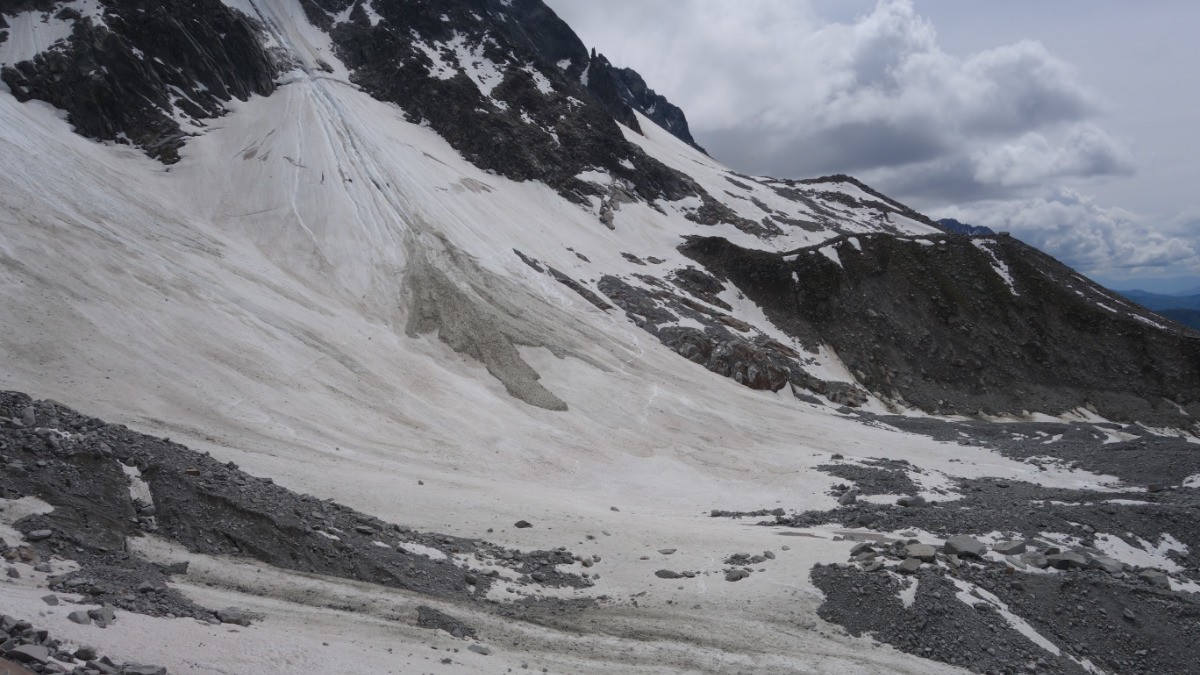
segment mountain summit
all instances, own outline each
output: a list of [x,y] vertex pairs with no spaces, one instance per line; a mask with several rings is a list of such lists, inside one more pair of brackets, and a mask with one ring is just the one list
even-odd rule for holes
[[[590,50],[541,0],[0,0],[0,351],[6,367],[0,402],[0,550],[13,565],[3,601],[4,659],[106,672],[82,643],[100,634],[116,665],[150,661],[208,672],[490,671],[528,666],[559,672],[958,672],[960,667],[997,671],[1195,670],[1193,607],[1200,457],[1193,449],[1200,407],[1200,334],[1127,301],[1008,235],[954,235],[926,216],[847,175],[792,180],[740,174],[702,151],[681,112],[635,73]],[[868,632],[897,649],[878,649],[853,636]],[[212,622],[250,627],[232,635]]]

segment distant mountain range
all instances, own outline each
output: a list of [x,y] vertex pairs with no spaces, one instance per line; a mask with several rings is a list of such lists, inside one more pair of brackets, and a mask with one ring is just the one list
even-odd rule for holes
[[1172,295],[1150,292],[1142,290],[1117,291],[1125,297],[1161,315],[1193,328],[1200,329],[1200,292],[1187,295]]
[[1188,309],[1166,309],[1159,312],[1162,315],[1184,325],[1195,329],[1200,330],[1200,310]]
[[938,225],[948,232],[970,236],[994,236],[995,232],[989,228],[984,226],[977,226],[963,223],[955,219],[947,218],[936,221]]

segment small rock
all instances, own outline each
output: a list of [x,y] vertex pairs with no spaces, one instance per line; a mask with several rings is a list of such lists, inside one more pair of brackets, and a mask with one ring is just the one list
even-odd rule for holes
[[165,667],[152,665],[136,665],[130,664],[122,667],[119,671],[120,675],[167,675],[167,670]]
[[6,573],[9,578],[20,578],[21,576],[20,572],[14,567],[7,567]]
[[1123,618],[1131,622],[1136,620],[1136,615],[1129,609],[1127,608],[1123,610]]
[[233,624],[245,626],[251,625],[251,621],[244,611],[236,607],[229,607],[215,612],[215,616],[224,624]]
[[655,576],[659,578],[666,579],[677,579],[682,577],[682,575],[676,572],[669,570],[661,569],[655,572]]
[[28,533],[25,537],[28,541],[34,542],[44,540],[50,538],[53,534],[52,530],[46,529],[41,530],[35,530]]
[[112,607],[105,605],[98,608],[87,611],[88,616],[100,627],[104,628],[111,624],[115,619],[115,612]]
[[97,650],[93,647],[84,645],[76,649],[73,655],[76,659],[87,661],[95,660],[98,656]]
[[738,569],[736,570],[732,570],[726,573],[725,580],[729,582],[736,582],[749,577],[750,573],[746,570]]
[[38,572],[45,573],[52,573],[53,569],[49,563],[40,563],[34,566],[34,570]]
[[52,594],[41,597],[41,599],[48,605],[52,606],[56,606],[59,604],[59,600],[57,596]]
[[611,511],[616,512],[620,512],[620,510],[619,508],[615,506],[611,506],[610,509]]
[[896,569],[898,573],[907,574],[914,574],[922,567],[922,560],[915,557],[909,557],[899,564]]
[[870,542],[860,542],[853,547],[850,552],[850,557],[855,557],[864,552],[874,552],[875,550],[873,546]]
[[513,526],[520,529],[532,528],[532,524],[525,520],[518,520]]
[[898,499],[896,503],[902,507],[911,508],[924,507],[928,502],[921,496],[906,496]]
[[838,499],[839,505],[844,506],[852,505],[856,503],[859,492],[857,489],[852,489],[845,493]]
[[76,624],[87,625],[91,623],[91,619],[86,610],[77,610],[72,612],[68,615],[68,619]]
[[678,549],[659,549],[658,552],[659,553],[663,555],[670,555],[674,554],[677,550]]
[[472,652],[482,655],[487,656],[491,654],[491,650],[488,648],[481,645],[471,644],[473,645],[469,645],[467,649]]

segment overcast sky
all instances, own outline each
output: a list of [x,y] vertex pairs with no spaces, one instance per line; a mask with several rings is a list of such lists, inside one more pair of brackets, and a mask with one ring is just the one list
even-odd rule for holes
[[1012,233],[1091,275],[1107,278],[1200,275],[1200,39],[1200,3],[1193,0],[877,0],[546,0],[584,39],[615,63],[637,69],[651,86],[685,109],[698,142],[723,163],[746,172],[787,178],[848,172],[935,218],[950,217]]

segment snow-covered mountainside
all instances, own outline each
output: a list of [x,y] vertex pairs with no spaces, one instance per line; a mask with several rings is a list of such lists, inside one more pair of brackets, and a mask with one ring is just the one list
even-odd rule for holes
[[[162,661],[174,672],[487,672],[524,665],[560,672],[957,672],[958,667],[1091,672],[1198,665],[1196,654],[1165,655],[1167,643],[1191,639],[1195,622],[1168,626],[1144,612],[1195,612],[1199,456],[1191,450],[1200,402],[1200,335],[1122,300],[1013,238],[949,235],[926,217],[845,175],[790,181],[736,174],[697,148],[681,111],[582,43],[540,0],[0,0],[0,389],[17,390],[0,399],[0,530],[17,573],[0,597],[0,613],[41,623],[66,644],[92,643],[120,661]],[[1053,603],[1075,605],[1080,577],[1110,593],[1109,616],[1133,636],[1107,653],[1093,643],[1102,621],[1054,619]],[[49,585],[68,603],[115,603],[119,619],[102,629],[41,602]],[[198,621],[231,604],[255,617],[240,635]],[[958,534],[998,548],[980,555],[946,544]],[[1001,651],[945,646],[997,635]],[[927,635],[893,634],[892,624],[933,622]],[[870,609],[852,613],[855,589],[869,589]],[[862,540],[854,568],[830,568]],[[904,552],[915,538],[947,550]]]

